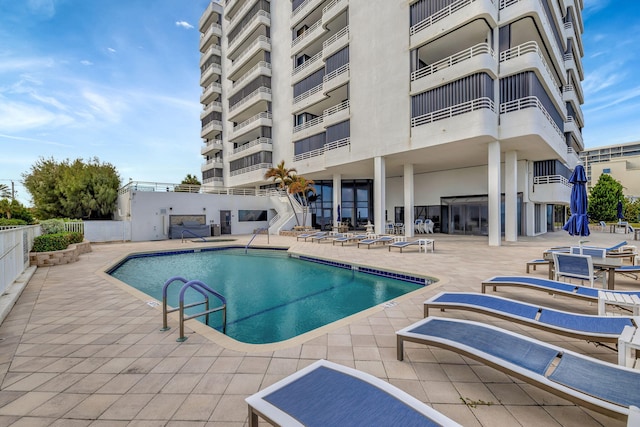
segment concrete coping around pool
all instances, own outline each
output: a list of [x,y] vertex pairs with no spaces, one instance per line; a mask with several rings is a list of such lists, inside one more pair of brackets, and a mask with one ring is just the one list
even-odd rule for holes
[[[381,311],[391,308],[396,304],[383,303],[372,307],[297,336],[283,341],[265,344],[251,344],[238,341],[198,321],[185,322],[185,337],[192,333],[196,333],[229,350],[250,353],[258,353],[275,351],[293,347],[348,325],[359,319],[363,319]],[[162,315],[162,301],[159,301],[106,273],[133,255],[149,255],[157,253],[192,252],[197,249],[191,248],[177,251],[168,250],[164,251],[131,252],[118,258],[99,269],[96,273],[106,280],[155,309]],[[431,283],[413,291],[395,298],[393,302],[398,303],[439,287],[449,282],[446,278],[437,278],[422,276],[432,281]],[[289,251],[289,247],[279,246],[257,246],[253,249],[273,249],[286,250],[289,255],[300,258],[301,254]],[[174,323],[169,325],[171,329],[175,330],[179,329],[179,312],[169,313],[168,317]],[[236,249],[245,247],[235,246],[212,246],[210,247],[224,249],[229,248]],[[353,266],[375,269],[379,270],[375,266],[351,264]],[[333,262],[337,261],[319,257],[302,256],[309,258],[322,259]],[[158,317],[158,329],[162,328],[162,316]],[[395,271],[401,275],[403,272]]]

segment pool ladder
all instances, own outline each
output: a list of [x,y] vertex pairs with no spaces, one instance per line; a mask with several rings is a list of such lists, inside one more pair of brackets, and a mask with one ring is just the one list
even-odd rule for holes
[[[167,317],[169,313],[179,311],[179,315],[180,337],[175,341],[182,342],[187,339],[184,334],[184,321],[205,315],[205,324],[209,327],[209,314],[215,312],[222,311],[222,332],[226,335],[226,299],[218,293],[199,280],[195,280],[187,281],[184,277],[176,276],[167,280],[163,286],[162,295],[163,293],[163,326],[161,331],[169,330]],[[167,298],[168,286],[175,282],[182,282],[183,284],[179,294],[179,307],[170,309],[168,306]],[[184,305],[184,298],[185,292],[189,289],[193,289],[203,296],[204,300]],[[205,305],[205,311],[191,315],[185,316],[185,309],[198,306]],[[209,295],[212,295],[221,301],[222,305],[214,308],[210,308],[209,299]]]

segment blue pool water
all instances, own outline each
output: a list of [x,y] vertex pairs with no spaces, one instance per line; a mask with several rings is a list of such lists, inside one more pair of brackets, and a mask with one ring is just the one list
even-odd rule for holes
[[[350,265],[340,264],[336,266],[322,264],[312,259],[301,259],[290,257],[285,251],[250,249],[246,254],[244,249],[206,250],[166,254],[140,255],[130,257],[107,273],[158,300],[162,301],[162,286],[167,279],[174,276],[181,276],[188,280],[200,280],[227,299],[227,335],[241,342],[259,344],[283,341],[420,288],[431,281],[420,278],[369,269],[371,274],[353,270]],[[183,283],[175,282],[169,289],[168,304],[173,307],[179,306],[177,295]],[[210,319],[210,326],[221,329],[221,314],[215,312]],[[202,299],[195,291],[188,290],[184,302]],[[400,280],[379,275],[395,276]]]

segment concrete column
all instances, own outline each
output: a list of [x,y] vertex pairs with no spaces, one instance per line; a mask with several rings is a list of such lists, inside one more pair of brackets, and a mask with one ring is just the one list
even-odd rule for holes
[[407,237],[414,237],[414,169],[413,164],[404,164],[404,213],[405,235]]
[[342,204],[341,199],[341,174],[333,174],[333,189],[332,193],[333,207],[333,213],[334,225],[336,225],[338,214],[337,216],[337,212],[338,206]]
[[514,151],[505,152],[504,180],[505,194],[505,241],[512,242],[517,241],[517,157],[517,153]]
[[386,196],[385,192],[386,186],[386,174],[385,159],[382,157],[378,156],[374,158],[374,227],[375,233],[379,234],[383,234],[385,230],[385,216]]
[[500,145],[499,141],[493,141],[488,144],[488,194],[489,246],[501,246],[501,202],[500,163]]

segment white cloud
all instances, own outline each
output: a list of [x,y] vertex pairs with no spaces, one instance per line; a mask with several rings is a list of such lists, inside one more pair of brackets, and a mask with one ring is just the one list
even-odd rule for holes
[[[63,147],[69,147],[71,146],[54,141],[47,140],[43,139],[24,137],[10,135],[0,134],[0,140],[3,139],[26,142],[33,142],[41,144],[56,146]],[[19,159],[12,158],[13,163],[19,163],[23,160],[15,161]],[[5,163],[9,163],[8,158],[4,158],[2,162]]]
[[108,46],[107,51],[109,51],[111,53],[116,53],[116,49],[109,47]]
[[186,29],[192,29],[195,27],[189,23],[185,21],[176,21],[175,25]]
[[93,62],[92,62],[88,60],[81,60],[80,62],[82,65],[89,66],[93,65]]
[[54,67],[55,61],[51,58],[44,58],[40,57],[28,58],[9,58],[3,57],[0,63],[0,73],[4,73],[26,71],[32,71],[38,69]]
[[[109,98],[94,92],[88,91],[84,91],[82,95],[88,103],[88,107],[93,112],[89,113],[101,121],[118,122],[121,120],[121,112],[126,109],[125,103],[120,100],[113,98]],[[88,114],[85,112],[81,112],[81,114]]]
[[46,127],[57,127],[66,125],[73,122],[73,118],[65,114],[59,114],[49,111],[41,106],[18,102],[2,102],[0,105],[0,131],[9,133]]
[[56,0],[28,0],[27,5],[30,11],[35,14],[39,15],[47,19],[51,18],[55,15],[56,11],[55,7],[56,3]]

